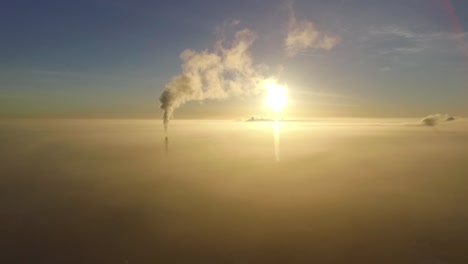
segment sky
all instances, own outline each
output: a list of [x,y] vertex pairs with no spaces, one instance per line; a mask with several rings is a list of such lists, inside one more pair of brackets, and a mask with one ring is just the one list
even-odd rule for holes
[[[205,78],[199,64],[187,69],[194,57],[211,55],[221,60],[215,72],[236,81],[238,92],[223,83],[218,87],[224,93],[220,97],[202,85],[200,89],[203,94],[191,97],[172,113],[174,118],[235,119],[253,115],[269,115],[262,102],[264,94],[259,90],[248,85],[256,78],[273,78],[288,88],[288,103],[281,115],[289,117],[416,117],[436,113],[448,113],[459,116],[468,115],[467,97],[468,49],[467,35],[468,19],[468,2],[463,0],[384,0],[274,1],[247,0],[233,1],[202,0],[198,1],[132,1],[128,0],[38,1],[2,1],[0,7],[0,118],[162,118],[159,97],[176,76],[199,74]],[[243,62],[236,66],[229,65],[230,52]],[[246,49],[238,52],[243,44],[248,44]],[[238,31],[251,34],[239,36]]]

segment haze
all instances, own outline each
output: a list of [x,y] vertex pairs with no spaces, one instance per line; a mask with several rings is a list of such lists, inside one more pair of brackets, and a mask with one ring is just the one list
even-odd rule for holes
[[8,263],[161,263],[464,263],[467,259],[468,212],[464,205],[468,200],[465,188],[468,174],[465,158],[468,154],[467,121],[461,120],[433,127],[421,126],[416,119],[332,119],[279,123],[279,162],[275,157],[274,124],[269,122],[199,121],[173,121],[166,153],[163,129],[160,121],[136,120],[93,120],[5,121],[1,123],[1,170],[2,246],[0,257]]

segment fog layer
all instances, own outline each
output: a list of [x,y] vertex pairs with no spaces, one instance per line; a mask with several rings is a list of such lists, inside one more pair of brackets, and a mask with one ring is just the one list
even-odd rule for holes
[[174,121],[167,141],[160,121],[98,120],[1,121],[0,126],[0,173],[1,177],[0,194],[0,258],[7,263],[468,263],[468,211],[466,207],[468,200],[468,125],[463,119],[431,127],[417,125],[419,120],[349,120],[318,120],[306,122],[260,123],[221,121]]

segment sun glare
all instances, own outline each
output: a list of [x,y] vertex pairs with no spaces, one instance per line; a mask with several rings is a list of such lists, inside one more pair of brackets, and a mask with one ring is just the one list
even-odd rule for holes
[[283,109],[287,102],[286,89],[286,87],[280,85],[274,80],[269,80],[265,81],[264,86],[267,92],[265,102],[265,106],[269,107],[271,109],[276,113],[278,113]]

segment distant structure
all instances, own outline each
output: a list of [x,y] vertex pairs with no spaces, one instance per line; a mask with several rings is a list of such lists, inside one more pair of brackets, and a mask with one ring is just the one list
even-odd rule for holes
[[269,119],[258,116],[251,116],[250,118],[245,121],[248,122],[261,122],[270,121],[274,121],[273,119]]

